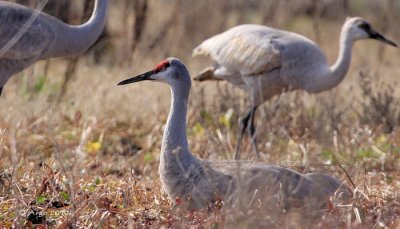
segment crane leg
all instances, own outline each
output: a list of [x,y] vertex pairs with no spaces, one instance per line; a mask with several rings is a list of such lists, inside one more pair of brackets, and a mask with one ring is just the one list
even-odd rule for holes
[[259,159],[260,159],[259,153],[257,145],[257,141],[255,133],[256,129],[254,124],[254,120],[255,112],[257,108],[258,107],[253,107],[251,110],[250,121],[249,119],[250,125],[248,128],[249,135],[252,145],[253,152],[256,154],[256,158]]
[[256,106],[250,109],[244,116],[239,119],[239,131],[237,141],[237,145],[235,155],[235,160],[241,159],[240,158],[240,152],[241,144],[244,132],[245,132],[247,128],[252,141],[253,146],[253,150],[255,150],[257,158],[259,158],[256,141],[254,134],[255,132],[254,119],[254,115],[257,108]]
[[237,139],[237,143],[235,155],[235,160],[239,160],[240,158],[240,151],[242,139],[244,133],[247,127],[249,118],[249,113],[246,113],[246,115],[240,118],[239,121],[239,131]]

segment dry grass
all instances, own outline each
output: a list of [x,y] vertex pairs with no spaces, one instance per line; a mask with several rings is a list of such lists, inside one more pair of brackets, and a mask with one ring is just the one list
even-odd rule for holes
[[[400,228],[400,113],[399,94],[396,86],[400,69],[398,62],[400,55],[398,50],[382,46],[373,41],[362,41],[354,47],[354,57],[350,72],[342,84],[331,91],[316,95],[309,95],[303,92],[288,93],[265,104],[257,115],[259,147],[264,161],[292,167],[299,171],[324,171],[343,179],[354,192],[354,197],[349,205],[337,205],[333,199],[325,211],[310,212],[306,218],[297,211],[286,212],[275,209],[221,209],[222,203],[215,203],[200,211],[189,212],[172,205],[162,191],[158,173],[159,152],[163,126],[166,119],[169,103],[169,91],[166,86],[146,83],[120,88],[113,85],[130,74],[139,73],[153,67],[158,61],[168,56],[176,56],[183,60],[193,74],[205,66],[205,60],[190,58],[191,49],[207,37],[239,23],[263,23],[292,30],[318,40],[331,62],[335,60],[340,26],[347,14],[364,16],[381,29],[389,17],[396,20],[397,14],[390,14],[391,9],[385,8],[391,1],[384,1],[377,9],[370,6],[377,3],[353,1],[348,11],[334,15],[305,9],[309,1],[289,1],[290,9],[285,8],[285,2],[274,11],[268,11],[269,4],[222,1],[214,7],[215,1],[189,1],[175,1],[169,2],[150,0],[147,20],[140,43],[136,45],[134,53],[130,53],[127,42],[135,19],[128,11],[129,19],[123,19],[124,1],[113,1],[109,23],[110,39],[100,64],[95,64],[92,51],[79,60],[76,73],[60,103],[55,102],[68,61],[63,59],[51,60],[46,80],[42,80],[46,63],[39,63],[13,79],[6,87],[1,101],[0,126],[0,227],[32,227],[35,222],[44,227],[158,227],[240,228],[249,227],[290,228],[312,227],[367,228]],[[237,120],[248,104],[244,93],[224,83],[193,83],[188,120],[188,135],[192,152],[201,158],[218,159],[232,158],[236,142]],[[400,32],[395,20],[386,28],[388,36],[399,42]],[[251,158],[251,146],[245,141],[243,156]],[[276,17],[269,17],[264,12],[275,12]],[[313,18],[322,17],[321,22],[315,24]],[[399,9],[398,1],[393,1],[395,6]],[[168,12],[178,12],[173,17]],[[123,60],[133,59],[130,64]]]

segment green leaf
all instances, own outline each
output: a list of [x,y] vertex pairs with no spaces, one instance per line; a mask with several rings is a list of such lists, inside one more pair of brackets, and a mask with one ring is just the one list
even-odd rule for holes
[[225,126],[225,128],[230,129],[231,125],[231,121],[233,114],[233,109],[229,109],[223,116],[219,117],[219,123]]
[[101,183],[101,179],[98,177],[96,177],[95,180],[95,184],[98,185]]
[[204,119],[205,123],[209,124],[207,125],[212,125],[213,119],[212,120],[212,115],[209,113],[205,111],[201,111],[200,114],[200,116]]
[[33,86],[34,91],[37,93],[42,92],[44,89],[47,81],[47,77],[42,75],[38,77],[37,80]]
[[143,159],[145,163],[151,163],[149,162],[153,161],[154,158],[152,154],[150,153],[146,153],[148,154],[145,154]]
[[332,160],[334,152],[328,149],[329,150],[323,150],[321,153],[321,158],[323,158],[325,160]]
[[202,135],[206,132],[205,131],[201,124],[197,122],[193,127],[192,129],[195,134],[198,135]]
[[357,157],[360,158],[364,159],[367,158],[375,158],[375,159],[379,158],[379,155],[371,149],[367,148],[368,149],[359,149],[356,154]]
[[44,196],[38,196],[40,197],[36,197],[36,202],[37,204],[41,204],[45,203],[46,199],[46,197]]
[[88,184],[90,185],[85,185],[82,189],[85,191],[94,192],[96,190],[96,186],[92,184]]
[[68,193],[62,191],[62,192],[59,193],[59,194],[65,201],[69,201],[70,198],[69,197]]

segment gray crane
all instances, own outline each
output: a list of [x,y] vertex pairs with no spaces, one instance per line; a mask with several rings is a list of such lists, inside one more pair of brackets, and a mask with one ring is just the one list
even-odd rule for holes
[[240,159],[240,148],[243,135],[247,128],[251,140],[253,150],[259,158],[255,133],[254,116],[257,107],[274,96],[283,92],[300,89],[312,93],[317,93],[328,90],[338,85],[343,79],[348,71],[351,59],[352,47],[355,41],[363,39],[375,39],[384,43],[397,47],[397,45],[372,29],[371,25],[364,19],[359,17],[347,18],[341,30],[339,48],[339,55],[336,61],[332,66],[328,65],[326,58],[321,50],[314,42],[303,36],[295,33],[276,29],[264,26],[250,24],[237,26],[206,40],[193,50],[193,55],[203,55],[211,57],[216,65],[207,68],[193,79],[200,81],[211,80],[225,80],[246,91],[250,96],[252,106],[246,114],[239,120],[239,130],[235,158]]
[[15,3],[0,1],[0,67],[0,95],[4,86],[12,75],[22,71],[39,60],[55,57],[78,55],[83,53],[94,43],[101,33],[105,25],[107,16],[108,6],[108,0],[96,0],[94,9],[91,18],[85,23],[77,26],[66,24],[56,18],[39,11]]
[[[301,174],[293,170],[275,165],[234,160],[226,161],[209,161],[196,158],[189,150],[186,130],[187,106],[191,85],[191,79],[187,69],[181,61],[175,58],[168,58],[160,63],[152,70],[140,75],[121,81],[116,85],[123,85],[147,80],[167,83],[171,87],[172,97],[171,106],[162,140],[159,169],[162,185],[171,200],[186,203],[188,208],[194,209],[203,207],[218,199],[229,205],[234,205],[240,200],[249,203],[255,199],[257,203],[261,202],[265,203],[274,198],[284,199],[284,207],[296,207],[310,204],[314,207],[324,205],[329,196],[336,195],[342,196],[343,201],[350,196],[350,192],[340,181],[333,177],[322,173],[315,173]],[[295,206],[294,202],[300,205]]]

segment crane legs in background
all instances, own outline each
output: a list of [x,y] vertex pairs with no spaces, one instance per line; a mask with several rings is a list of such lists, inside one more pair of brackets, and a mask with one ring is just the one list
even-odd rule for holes
[[244,132],[247,130],[251,141],[253,151],[256,155],[257,159],[259,159],[260,158],[256,139],[254,121],[255,112],[257,108],[257,106],[253,106],[244,116],[239,119],[239,129],[238,127],[239,132],[238,134],[236,151],[235,156],[235,160],[239,160],[240,158],[240,152],[241,144]]

